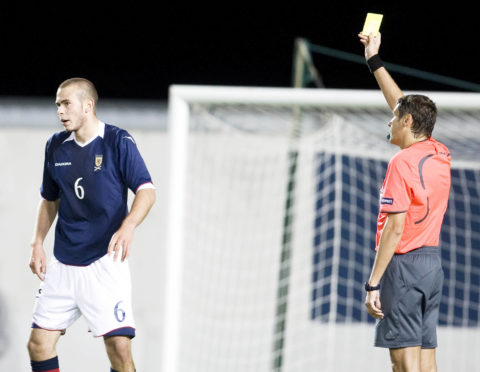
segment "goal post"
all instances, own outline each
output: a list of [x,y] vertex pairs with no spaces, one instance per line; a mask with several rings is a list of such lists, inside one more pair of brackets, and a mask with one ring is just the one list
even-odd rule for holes
[[182,265],[184,237],[183,220],[185,211],[184,204],[187,155],[187,148],[189,109],[188,102],[182,97],[171,95],[168,105],[169,115],[169,134],[170,138],[169,145],[169,179],[168,198],[169,202],[168,209],[167,244],[166,281],[166,306],[165,310],[163,367],[163,371],[178,371],[179,333],[181,307]]
[[[362,282],[367,279],[374,255],[373,247],[379,190],[388,160],[397,150],[385,140],[391,115],[380,91],[366,90],[185,86],[170,87],[169,100],[169,174],[165,314],[162,371],[286,371],[313,370],[322,364],[324,372],[369,365],[371,371],[384,370],[387,355],[373,363],[365,352],[381,354],[370,346],[373,339],[373,325],[363,308]],[[479,261],[479,187],[480,161],[474,156],[480,143],[470,131],[479,132],[480,95],[471,93],[428,92],[441,111],[433,136],[446,143],[454,155],[451,203],[442,234],[442,249],[446,273],[440,323],[452,330],[457,327],[478,327]],[[340,357],[348,348],[352,354],[351,358]],[[465,216],[455,212],[456,207],[466,211]],[[467,343],[478,338],[469,333]]]

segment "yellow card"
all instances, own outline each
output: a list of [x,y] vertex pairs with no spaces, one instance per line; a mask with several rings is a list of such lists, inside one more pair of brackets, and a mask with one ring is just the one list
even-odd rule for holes
[[378,36],[378,32],[384,15],[380,14],[372,13],[368,13],[366,17],[366,18],[363,29],[362,34],[366,36],[373,32],[374,36]]

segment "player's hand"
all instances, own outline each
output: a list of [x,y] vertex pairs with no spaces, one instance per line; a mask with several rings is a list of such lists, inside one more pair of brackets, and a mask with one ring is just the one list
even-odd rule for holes
[[380,46],[381,42],[381,34],[379,31],[378,36],[373,35],[375,34],[373,33],[369,33],[371,34],[367,36],[360,33],[358,35],[360,41],[365,47],[365,56],[366,60],[370,59],[373,56],[379,53]]
[[376,319],[378,318],[383,319],[384,315],[381,309],[381,305],[380,301],[379,290],[375,290],[377,291],[368,291],[367,294],[365,302],[366,307],[368,312],[372,317]]
[[130,251],[131,241],[132,243],[135,227],[135,226],[124,223],[115,233],[112,237],[109,244],[107,252],[108,255],[114,254],[113,260],[116,261],[120,253],[121,255],[121,262],[124,262],[126,258],[128,258]]
[[43,247],[40,245],[32,245],[32,252],[30,261],[29,265],[32,272],[37,275],[39,279],[43,281],[45,277],[46,271],[46,256]]

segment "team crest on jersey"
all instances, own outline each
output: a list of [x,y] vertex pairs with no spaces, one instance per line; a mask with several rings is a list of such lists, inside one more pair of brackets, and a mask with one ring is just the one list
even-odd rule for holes
[[103,157],[103,155],[95,155],[95,162],[94,171],[98,171],[102,169]]

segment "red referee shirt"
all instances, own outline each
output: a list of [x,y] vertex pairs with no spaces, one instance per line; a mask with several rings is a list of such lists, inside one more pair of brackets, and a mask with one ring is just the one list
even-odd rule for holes
[[418,142],[400,151],[390,160],[380,195],[380,208],[377,223],[376,249],[378,249],[379,240],[387,220],[388,213],[406,212],[404,232],[395,252],[402,254],[423,246],[437,246],[439,242],[441,226],[447,206],[451,181],[450,168],[450,154],[448,148],[441,143],[431,138],[424,141]]

